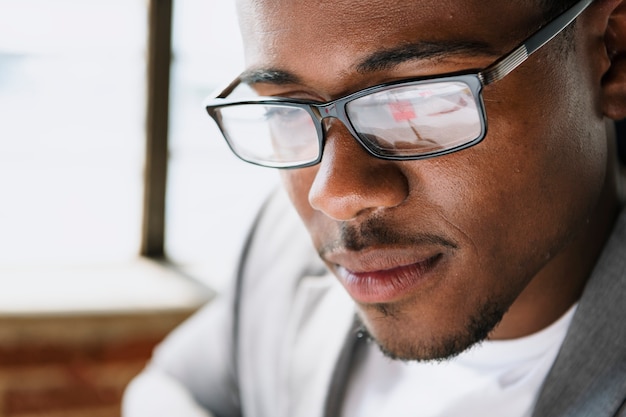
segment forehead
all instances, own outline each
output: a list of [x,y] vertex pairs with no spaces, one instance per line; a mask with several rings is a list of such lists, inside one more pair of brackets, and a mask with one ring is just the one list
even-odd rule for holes
[[339,74],[350,70],[358,60],[377,51],[393,49],[399,46],[418,42],[432,44],[466,43],[485,46],[485,50],[490,49],[502,53],[520,41],[541,22],[541,10],[526,0],[413,0],[362,0],[358,1],[336,0],[238,0],[240,20],[248,68],[276,68],[298,74],[310,72]]

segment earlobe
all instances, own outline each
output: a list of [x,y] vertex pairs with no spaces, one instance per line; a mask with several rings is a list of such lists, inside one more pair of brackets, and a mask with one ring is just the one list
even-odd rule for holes
[[621,0],[611,5],[613,6],[608,19],[604,40],[608,57],[610,61],[610,66],[604,75],[602,81],[602,109],[605,116],[615,120],[620,120],[626,118],[626,0]]

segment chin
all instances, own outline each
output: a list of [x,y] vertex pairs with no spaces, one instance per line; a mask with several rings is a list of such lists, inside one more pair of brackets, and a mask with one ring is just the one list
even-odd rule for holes
[[454,357],[473,346],[485,340],[501,320],[508,308],[493,302],[486,301],[470,315],[457,326],[450,322],[450,315],[442,316],[438,322],[430,323],[420,319],[419,315],[407,313],[396,306],[388,304],[381,304],[361,306],[359,315],[363,331],[367,337],[376,343],[385,356],[395,360],[408,361],[444,361]]

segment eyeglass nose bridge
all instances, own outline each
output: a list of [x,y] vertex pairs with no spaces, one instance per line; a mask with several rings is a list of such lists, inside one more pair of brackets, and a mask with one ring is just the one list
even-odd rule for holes
[[338,111],[337,105],[336,101],[328,103],[313,105],[314,112],[315,112],[320,122],[327,118],[333,118],[342,119]]
[[355,141],[369,153],[378,157],[374,152],[358,135],[353,129],[345,111],[341,104],[335,101],[327,103],[310,105],[317,119],[318,128],[318,132],[321,136],[322,146],[323,147],[326,140],[328,126],[324,124],[324,120],[331,119],[335,119],[343,124]]
[[316,117],[317,122],[322,129],[324,129],[324,119],[334,118],[341,121],[345,124],[343,118],[338,111],[337,104],[336,102],[331,102],[322,104],[317,104],[309,105]]
[[331,102],[327,103],[321,104],[316,104],[312,106],[313,111],[317,118],[319,124],[323,131],[325,130],[324,125],[324,120],[332,118],[336,119],[342,123],[350,132],[358,140],[360,140],[356,136],[351,127],[350,122],[347,118],[347,116],[338,104],[337,102]]

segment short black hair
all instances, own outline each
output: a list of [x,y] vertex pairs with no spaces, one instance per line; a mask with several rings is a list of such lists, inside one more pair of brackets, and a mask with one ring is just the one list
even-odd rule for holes
[[[578,0],[532,0],[535,6],[541,8],[543,12],[544,24],[547,23],[574,5]],[[561,40],[555,43],[560,46],[561,51],[564,53],[570,52],[574,46],[572,41],[575,25],[572,24],[564,30],[560,38]]]
[[548,20],[552,19],[573,5],[578,0],[532,0],[538,2],[540,7],[543,9],[543,13],[547,21]]

